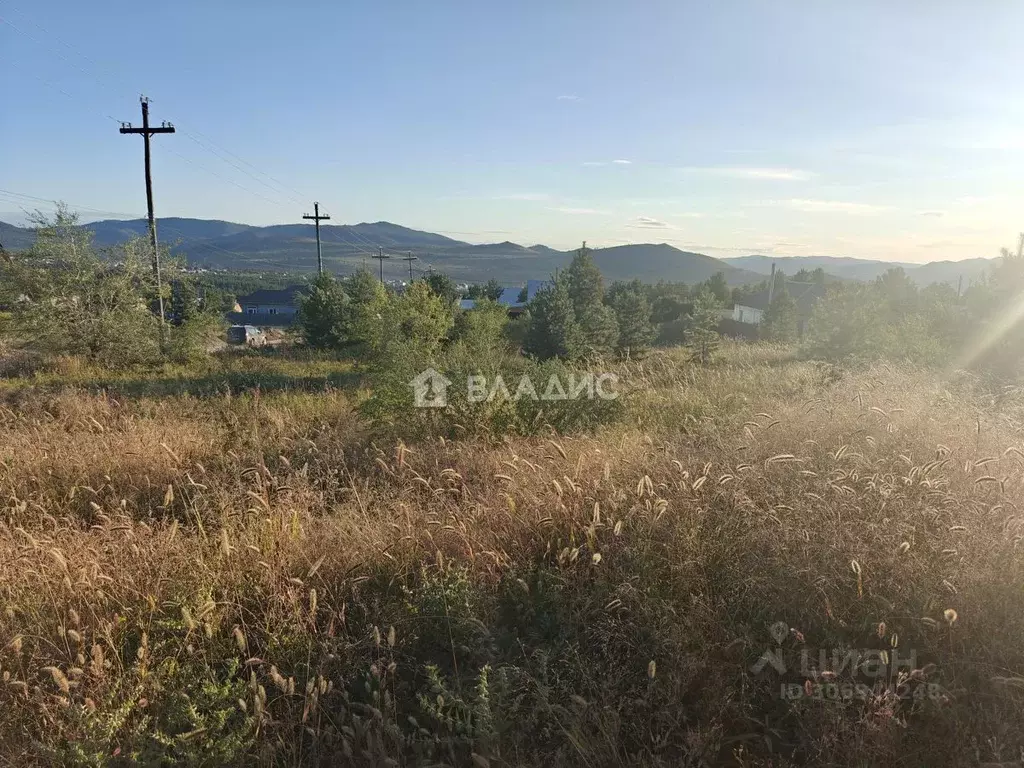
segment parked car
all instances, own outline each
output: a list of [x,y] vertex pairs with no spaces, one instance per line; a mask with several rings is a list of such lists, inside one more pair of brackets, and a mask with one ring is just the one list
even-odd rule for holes
[[229,328],[227,335],[227,340],[229,344],[244,345],[251,347],[263,347],[267,342],[267,338],[263,331],[254,326],[248,325],[234,325]]

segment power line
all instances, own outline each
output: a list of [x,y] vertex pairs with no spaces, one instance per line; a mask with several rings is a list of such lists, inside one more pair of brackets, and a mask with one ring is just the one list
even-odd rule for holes
[[[271,191],[275,197],[286,198],[298,203],[309,197],[277,179],[199,131],[194,132],[179,128],[181,132],[203,150],[212,154],[238,171],[247,175]],[[7,19],[0,18],[5,23],[34,42],[51,50],[61,59],[108,90],[119,92],[118,88],[108,80],[74,62],[52,45],[48,45]],[[109,77],[115,79],[122,85],[130,85],[115,73],[103,67],[62,38],[50,32],[17,9],[11,8],[42,33],[97,69],[101,69]],[[189,158],[173,149],[167,148],[167,152],[215,177],[273,205],[285,207],[280,200],[272,199],[212,170],[206,166]],[[380,248],[380,243],[374,243],[351,228],[348,234],[372,249]],[[29,72],[37,80],[72,99],[78,98],[59,86]],[[399,243],[392,238],[379,235],[384,244],[400,247]],[[239,162],[272,182],[268,183],[239,165]],[[121,122],[111,115],[104,115],[106,119]],[[360,247],[351,241],[343,240],[361,251]],[[21,72],[26,70],[12,62]],[[234,158],[238,163],[232,162],[227,157]]]
[[273,205],[285,207],[280,201],[273,200],[231,179],[226,177],[172,149],[167,149],[170,153],[185,161],[187,163],[213,176]]
[[202,137],[210,144],[214,147],[218,148],[230,156],[264,176],[279,187],[285,190],[288,190],[296,196],[296,200],[300,201],[309,198],[301,192],[277,179],[229,150],[219,145],[213,140],[206,136],[196,129],[195,133]]
[[[114,73],[110,72],[62,38],[44,28],[21,11],[13,6],[8,7],[35,27],[45,35],[55,40],[69,50],[95,67],[103,69],[108,76],[117,77]],[[72,66],[103,85],[110,86],[108,82],[102,81],[96,75],[75,64],[58,52],[57,55]],[[0,18],[6,24],[35,42],[42,45],[41,41],[17,27],[7,19]],[[122,85],[130,85],[125,81],[121,81]],[[138,90],[133,87],[129,87],[128,90]]]
[[[360,253],[364,255],[374,256],[374,250],[368,250],[360,245],[361,244],[346,239],[342,233],[336,233],[342,244],[350,246],[355,249]],[[376,246],[371,246],[371,248],[376,249]],[[340,229],[343,227],[338,227],[335,229]]]
[[6,190],[0,189],[0,195],[8,196],[15,199],[15,202],[27,202],[28,201],[52,204],[54,207],[59,202],[65,202],[69,207],[79,211],[86,211],[92,213],[122,217],[137,218],[143,218],[143,214],[102,210],[93,208],[84,205],[80,205],[66,201],[61,201],[54,199],[44,198]]
[[[0,17],[1,21],[39,45],[47,47],[61,59],[74,68],[107,89],[117,91],[110,82],[102,78],[80,66],[52,46],[48,46],[37,38],[14,24],[7,19]],[[249,176],[269,189],[276,195],[283,197],[289,197],[243,168],[233,163],[187,131],[181,131],[191,140],[195,142],[198,146],[239,171]],[[96,62],[68,43],[33,21],[20,11],[13,9],[20,15],[25,18],[47,36],[57,41],[81,58],[96,66]],[[260,197],[270,203],[284,207],[283,203],[267,198],[213,172],[205,169],[216,177],[233,184],[243,190]],[[29,73],[39,81],[72,99],[76,99],[71,93],[33,73]],[[191,163],[193,162],[176,152],[171,153]],[[106,114],[105,118],[120,122],[115,118]],[[242,160],[246,165],[255,168],[252,164]],[[21,71],[25,71],[16,64],[13,65]],[[223,153],[233,154],[222,148]]]
[[188,138],[197,144],[198,146],[216,156],[224,162],[258,182],[275,194],[284,198],[288,198],[297,203],[301,204],[302,200],[298,197],[283,193],[241,166],[232,162],[216,150],[206,145],[190,133],[183,130],[182,133]]

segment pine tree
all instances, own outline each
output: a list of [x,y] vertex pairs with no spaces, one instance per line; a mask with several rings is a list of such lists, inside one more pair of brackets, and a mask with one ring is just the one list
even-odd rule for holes
[[602,302],[604,297],[603,278],[591,255],[590,251],[584,244],[577,252],[569,266],[563,274],[575,312],[579,315],[588,308]]
[[498,301],[504,290],[504,288],[497,279],[491,277],[482,287],[482,296],[493,301]]
[[172,293],[169,321],[178,326],[182,325],[197,316],[200,312],[200,305],[197,287],[195,280],[191,278],[185,277],[172,283],[171,289]]
[[719,337],[717,330],[720,320],[720,305],[715,295],[708,290],[703,290],[694,300],[690,326],[687,332],[687,342],[692,350],[693,359],[703,364],[709,363],[718,347]]
[[771,302],[764,314],[761,325],[762,336],[768,340],[779,342],[789,342],[794,340],[797,334],[798,309],[796,304],[783,283],[775,293]]
[[531,319],[524,346],[526,352],[541,359],[547,359],[557,357],[572,360],[579,358],[583,351],[584,342],[565,280],[560,277],[551,285],[538,292],[530,304]]
[[728,286],[724,273],[720,271],[713,274],[706,283],[706,288],[715,298],[721,304],[725,304],[731,300],[731,291]]
[[655,329],[651,322],[651,307],[645,294],[640,291],[631,288],[615,293],[612,305],[616,314],[619,332],[619,337],[616,349],[620,356],[636,356],[641,355],[648,350],[655,337]]
[[587,357],[596,357],[608,355],[616,348],[619,332],[614,311],[603,302],[604,296],[603,278],[588,249],[583,245],[561,277],[565,281],[582,341],[580,355]]

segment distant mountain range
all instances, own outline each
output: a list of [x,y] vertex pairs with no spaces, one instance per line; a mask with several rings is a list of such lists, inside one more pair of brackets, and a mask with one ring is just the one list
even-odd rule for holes
[[[377,270],[376,255],[383,249],[385,278],[407,278],[410,264],[402,258],[412,252],[414,274],[421,274],[429,268],[446,273],[458,281],[481,282],[494,278],[505,284],[521,283],[530,278],[545,278],[568,265],[574,251],[560,251],[543,245],[523,246],[511,242],[472,244],[432,233],[410,229],[387,222],[320,227],[324,264],[334,272],[350,273],[363,264]],[[965,286],[981,278],[991,261],[985,258],[919,265],[842,257],[775,257],[755,255],[721,259],[681,250],[664,243],[627,245],[592,250],[595,261],[608,281],[638,279],[644,281],[701,282],[720,270],[733,285],[761,282],[771,271],[772,262],[791,276],[801,268],[824,268],[828,274],[842,279],[871,280],[893,266],[902,266],[920,286],[935,282],[956,283],[962,275]],[[160,241],[186,257],[191,265],[223,269],[283,271],[312,271],[317,267],[314,228],[306,223],[259,227],[222,221],[185,218],[158,219]],[[96,245],[111,246],[148,232],[145,219],[105,220],[82,225],[94,233]],[[33,230],[0,222],[0,242],[11,251],[29,247],[35,238]]]
[[829,274],[842,279],[865,281],[873,280],[891,268],[900,267],[920,286],[936,283],[949,283],[955,286],[962,277],[964,288],[983,278],[992,263],[992,259],[978,258],[956,261],[940,261],[923,264],[881,261],[848,257],[811,256],[803,257],[775,257],[760,255],[723,258],[725,263],[769,276],[773,262],[790,277],[802,268],[811,270],[821,267]]

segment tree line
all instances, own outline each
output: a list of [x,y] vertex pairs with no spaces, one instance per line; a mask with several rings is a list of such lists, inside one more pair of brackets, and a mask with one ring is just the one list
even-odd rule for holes
[[[300,308],[297,333],[308,347],[374,360],[386,360],[397,348],[415,349],[420,357],[449,348],[512,351],[538,361],[557,360],[568,364],[643,356],[654,344],[687,344],[697,362],[712,361],[721,329],[723,309],[768,288],[768,282],[731,288],[721,272],[698,284],[617,282],[607,286],[588,249],[580,249],[566,269],[556,274],[514,320],[497,301],[504,289],[496,280],[471,287],[465,295],[476,300],[476,307],[463,313],[457,306],[463,294],[447,276],[438,273],[412,283],[399,295],[364,270],[342,280],[326,273],[313,280]],[[185,361],[201,356],[223,327],[223,314],[233,308],[236,294],[267,282],[254,275],[193,275],[174,259],[166,259],[163,297],[169,322],[163,330],[155,312],[158,295],[150,267],[148,242],[136,239],[101,253],[63,205],[52,220],[38,220],[38,239],[29,251],[0,259],[0,308],[5,308],[7,335],[23,347],[47,354],[75,354],[115,368],[170,359]],[[764,311],[759,330],[760,338],[799,345],[802,354],[819,359],[879,358],[968,367],[1007,378],[1021,374],[1024,347],[1024,235],[1017,247],[994,259],[987,278],[960,292],[946,283],[919,287],[899,267],[868,283],[829,279],[822,269],[798,271],[791,279],[777,272],[771,302]],[[800,312],[788,288],[794,283],[817,283],[828,290],[809,315]]]

